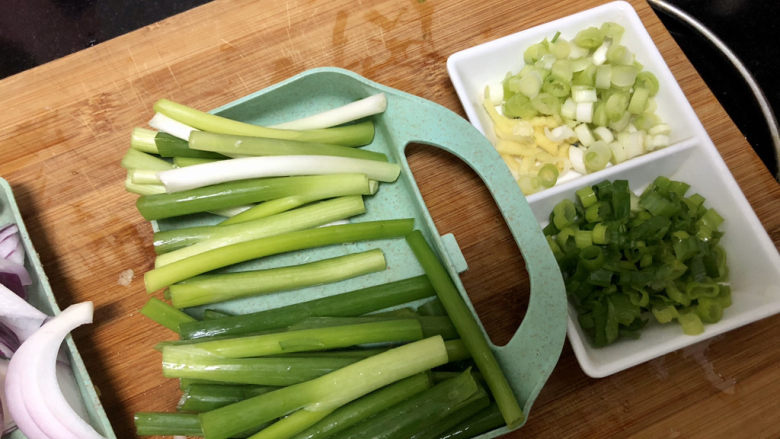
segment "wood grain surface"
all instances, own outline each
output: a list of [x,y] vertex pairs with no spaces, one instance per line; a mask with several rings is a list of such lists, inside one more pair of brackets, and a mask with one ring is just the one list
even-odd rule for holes
[[[164,96],[201,109],[213,108],[313,67],[342,66],[377,82],[424,97],[463,114],[446,72],[445,60],[453,52],[601,4],[595,0],[553,2],[442,0],[310,1],[263,2],[219,0],[64,58],[0,81],[0,173],[11,185],[61,307],[87,299],[96,303],[95,324],[78,330],[74,336],[119,438],[134,437],[133,412],[173,410],[179,396],[176,382],[162,378],[159,355],[151,346],[173,335],[137,312],[147,299],[141,277],[153,264],[151,227],[135,212],[135,197],[123,190],[124,170],[118,166],[133,127],[146,125],[154,101]],[[780,316],[775,316],[603,379],[590,379],[581,371],[567,342],[559,363],[522,429],[506,437],[543,438],[780,438],[780,349]],[[454,232],[471,268],[461,276],[484,324],[497,344],[506,341],[522,318],[527,297],[522,259],[486,190],[469,169],[446,154],[419,145],[409,148],[409,160],[440,233]],[[774,243],[780,245],[780,189],[645,1],[632,1],[641,18]],[[135,274],[128,286],[119,280],[129,269]]]

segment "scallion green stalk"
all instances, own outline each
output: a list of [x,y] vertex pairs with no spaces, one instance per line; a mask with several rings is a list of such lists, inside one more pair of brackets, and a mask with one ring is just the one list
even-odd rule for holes
[[359,361],[359,357],[325,357],[319,356],[301,357],[226,358],[194,352],[186,346],[168,345],[162,349],[162,363],[163,375],[169,378],[194,379],[216,383],[229,383],[266,386],[287,386],[312,379]]
[[152,296],[141,309],[141,313],[156,322],[178,333],[180,324],[184,322],[189,322],[196,321],[193,317],[166,303]]
[[228,158],[224,155],[209,151],[203,151],[190,148],[187,141],[164,132],[159,132],[143,128],[134,128],[131,138],[131,147],[147,153],[157,154],[162,157],[168,157],[212,159],[216,160]]
[[506,423],[511,429],[523,422],[524,416],[523,412],[512,389],[503,373],[478,324],[463,300],[448,273],[427,243],[419,229],[407,235],[407,241],[431,282],[438,296],[466,346],[485,380],[504,417]]
[[174,165],[158,157],[136,149],[131,148],[128,149],[120,163],[123,168],[128,169],[142,169],[155,170],[159,171],[172,169]]
[[161,99],[154,104],[154,110],[175,120],[198,129],[211,132],[304,141],[354,146],[359,145],[366,145],[372,141],[374,134],[374,124],[369,121],[354,124],[341,127],[301,131],[264,127],[226,118],[221,116],[207,113],[176,103],[166,99]]
[[251,436],[249,439],[272,439],[289,438],[298,433],[315,424],[332,413],[334,409],[318,410],[309,410],[302,408],[282,418]]
[[274,386],[266,386],[235,384],[215,384],[195,383],[185,387],[176,409],[181,412],[202,412],[211,410],[240,401],[245,399],[272,391],[278,388]]
[[[264,218],[232,225],[207,226],[188,229],[176,229],[155,234],[155,247],[164,252],[155,259],[155,266],[159,267],[207,251],[228,245],[278,234],[320,226],[357,215],[365,212],[365,206],[361,195],[352,195],[324,201]],[[175,244],[176,248],[167,244]]]
[[314,155],[324,155],[346,157],[382,161],[388,161],[385,154],[367,150],[338,145],[304,142],[289,140],[213,133],[202,131],[191,132],[189,140],[189,147],[203,152],[219,153],[230,156],[238,155],[245,156]]
[[444,416],[431,422],[413,433],[409,438],[412,439],[438,439],[443,434],[464,420],[476,414],[490,405],[490,399],[488,393],[480,386],[477,392],[457,406],[451,410]]
[[[311,202],[327,198],[350,195],[350,193],[336,192],[341,187],[335,186],[332,194],[324,193],[298,194],[267,201],[251,208],[218,224],[221,225],[227,225],[262,218],[289,210]],[[369,188],[368,193],[361,193],[364,195],[374,195],[378,189],[378,182],[369,179]]]
[[[387,385],[446,363],[447,359],[446,349],[440,336],[426,339],[404,345],[344,367],[321,377],[213,410],[199,415],[205,439],[224,439],[241,432],[249,430],[293,411],[304,407],[310,410],[331,410],[342,406],[362,396]],[[252,416],[245,415],[252,412]]]
[[134,421],[136,429],[136,434],[140,436],[172,436],[176,435],[185,436],[202,436],[202,431],[200,427],[200,422],[196,414],[180,413],[146,412],[139,412],[134,415]]
[[438,298],[434,298],[428,301],[427,301],[421,305],[417,308],[417,313],[424,316],[427,315],[431,316],[442,315],[446,315],[446,311],[443,307],[440,300]]
[[313,201],[324,198],[331,198],[327,196],[316,198],[313,196],[292,195],[269,201],[259,204],[248,210],[225,220],[218,225],[223,226],[263,218],[293,209]]
[[459,424],[440,436],[440,439],[463,439],[472,438],[486,432],[491,431],[504,425],[504,422],[500,411],[495,403],[491,403],[493,404],[474,415],[464,420]]
[[373,314],[356,317],[332,317],[328,316],[310,317],[295,324],[288,327],[288,329],[301,329],[342,325],[371,322],[396,319],[401,318],[412,318],[417,319],[420,323],[425,337],[436,335],[440,335],[446,340],[456,339],[458,334],[449,318],[445,315],[439,316],[424,316],[418,315],[412,312],[410,316],[405,313],[397,314],[390,313]]
[[384,255],[380,249],[375,249],[364,252],[336,257],[303,264],[259,270],[198,276],[170,286],[169,291],[172,303],[177,308],[190,307],[226,301],[251,296],[291,290],[316,285],[335,282],[386,269],[386,263]]
[[468,369],[454,378],[443,381],[380,413],[339,433],[338,438],[343,439],[410,439],[413,434],[431,423],[439,421],[464,405],[474,395],[479,391],[480,387]]
[[182,324],[180,337],[184,339],[228,335],[240,335],[288,326],[312,316],[357,316],[435,295],[430,283],[425,275],[389,282],[331,296],[293,304],[278,308],[218,319],[198,321]]
[[152,292],[203,273],[242,262],[267,256],[291,251],[362,240],[386,239],[406,235],[413,227],[413,219],[400,219],[346,224],[292,232],[230,245],[202,253],[146,272],[144,276],[147,291]]
[[330,175],[283,177],[253,179],[219,184],[172,194],[164,194],[140,197],[135,204],[144,219],[154,220],[227,208],[285,197],[293,195],[324,198],[321,194],[357,195],[370,194],[369,179],[363,174],[336,174]]
[[209,340],[183,345],[163,347],[163,353],[168,349],[182,349],[197,354],[212,355],[227,358],[243,358],[264,356],[295,352],[335,349],[369,343],[395,343],[419,340],[423,338],[421,324],[415,319],[397,319],[384,321],[318,328],[297,330],[214,340]]
[[[154,234],[154,245],[156,253],[161,254],[194,244],[200,241],[219,237],[225,234],[231,234],[241,229],[237,227],[229,227],[224,231],[218,230],[216,226],[225,227],[256,220],[265,219],[271,216],[287,212],[309,202],[324,198],[336,197],[341,198],[341,188],[347,193],[357,191],[347,186],[343,188],[336,187],[332,193],[323,192],[309,196],[292,196],[269,201],[245,210],[226,220],[214,226],[202,226],[190,227],[160,231]],[[302,228],[328,224],[317,219],[319,208],[313,208],[316,210],[299,210],[296,214],[291,213],[261,222],[254,223],[253,227],[262,225],[261,228],[266,228],[274,234],[279,233],[290,226],[282,224],[289,222],[295,224],[311,224]],[[307,218],[310,214],[315,214],[313,218]],[[350,201],[349,204],[355,206],[354,201]],[[357,195],[342,195],[346,197]],[[301,222],[303,216],[307,217]]]
[[433,383],[428,373],[422,373],[410,377],[375,391],[337,409],[319,422],[292,437],[291,439],[318,439],[331,438],[350,427],[383,411],[431,387]]

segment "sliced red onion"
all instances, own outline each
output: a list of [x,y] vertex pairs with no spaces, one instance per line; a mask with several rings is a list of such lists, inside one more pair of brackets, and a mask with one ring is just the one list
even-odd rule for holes
[[13,348],[9,345],[4,342],[0,341],[0,359],[5,359],[10,358],[15,350],[15,348]]
[[31,285],[32,281],[31,277],[24,265],[7,259],[0,259],[0,272],[11,273],[17,276],[23,285]]
[[4,258],[8,258],[11,253],[15,251],[20,244],[19,234],[17,233],[7,234],[6,231],[10,229],[6,228],[3,232],[0,232],[0,257]]
[[5,226],[0,232],[0,257],[22,265],[24,264],[24,260],[25,252],[24,247],[19,235],[17,226],[12,224],[13,225]]
[[7,409],[7,405],[5,401],[5,381],[9,360],[5,359],[0,359],[0,437],[14,430],[16,426]]
[[9,289],[25,300],[27,299],[27,295],[26,291],[19,278],[19,276],[13,273],[0,272],[0,284],[1,284]]
[[8,237],[18,233],[18,226],[15,224],[11,223],[4,226],[0,227],[0,241],[4,240]]
[[[84,419],[88,419],[89,415],[86,405],[70,363],[66,356],[65,361],[58,359],[56,363],[56,369],[59,386],[67,402],[80,417]],[[65,353],[61,349],[60,354]]]
[[22,265],[24,265],[25,257],[25,251],[23,245],[20,244],[5,258],[9,261]]
[[40,329],[23,343],[12,358],[9,364],[6,380],[6,396],[10,414],[16,422],[19,429],[30,439],[104,439],[95,430],[74,411],[65,398],[57,381],[56,364],[59,348],[66,336],[74,329],[82,324],[91,323],[93,314],[93,306],[91,302],[83,302],[69,307],[43,325]]
[[0,228],[0,272],[15,274],[19,278],[23,285],[31,285],[31,277],[24,266],[25,254],[24,246],[19,234],[18,226],[14,224],[9,224]]
[[16,334],[12,331],[6,326],[0,322],[0,358],[10,358],[13,353],[21,344]]
[[0,324],[4,325],[9,329],[14,332],[20,342],[24,342],[29,337],[39,329],[48,316],[28,303],[11,290],[0,284]]

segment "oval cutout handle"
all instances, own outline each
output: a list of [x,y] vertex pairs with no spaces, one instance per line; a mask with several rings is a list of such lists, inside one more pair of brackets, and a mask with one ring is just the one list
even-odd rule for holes
[[[461,159],[479,175],[497,204],[511,233],[525,260],[529,277],[531,290],[527,312],[516,332],[505,346],[491,346],[507,377],[528,415],[528,410],[552,371],[560,355],[566,333],[567,315],[566,293],[558,265],[528,204],[505,164],[489,141],[475,128],[464,119],[442,106],[415,96],[378,86],[388,94],[387,118],[394,123],[387,126],[391,147],[407,175],[412,175],[404,154],[405,146],[411,143],[431,145],[447,151]],[[456,272],[447,264],[452,277],[475,317],[474,309]],[[440,237],[435,232],[427,235],[441,257],[446,255]],[[436,230],[431,217],[427,214],[427,225],[432,232]],[[417,201],[424,206],[421,194],[415,185]]]

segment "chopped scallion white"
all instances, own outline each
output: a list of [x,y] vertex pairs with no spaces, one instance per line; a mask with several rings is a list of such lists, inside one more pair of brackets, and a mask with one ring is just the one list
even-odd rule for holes
[[592,120],[594,104],[593,102],[581,102],[576,104],[576,115],[575,119],[580,122],[590,123]]
[[580,143],[581,144],[586,147],[590,146],[595,140],[587,124],[583,123],[574,128],[574,132],[576,133]]

